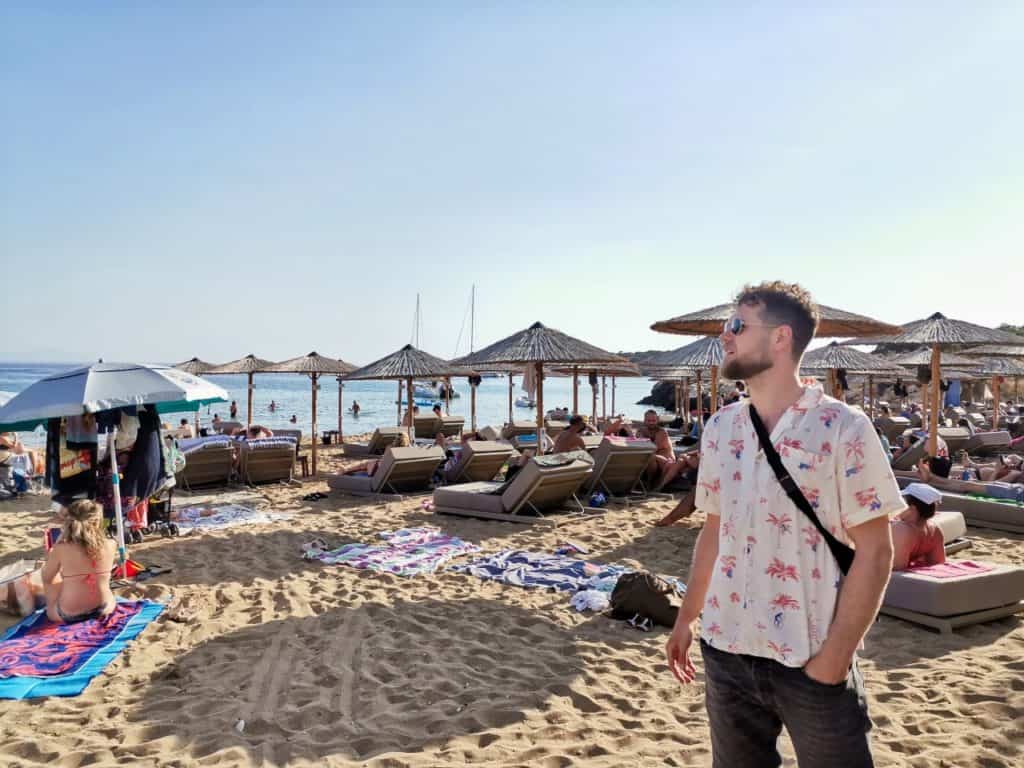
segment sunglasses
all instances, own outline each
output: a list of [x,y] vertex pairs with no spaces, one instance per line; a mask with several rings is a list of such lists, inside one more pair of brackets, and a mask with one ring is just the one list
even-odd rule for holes
[[723,329],[723,334],[731,334],[738,337],[747,327],[779,327],[779,324],[749,323],[745,321],[738,315],[734,315],[724,322]]

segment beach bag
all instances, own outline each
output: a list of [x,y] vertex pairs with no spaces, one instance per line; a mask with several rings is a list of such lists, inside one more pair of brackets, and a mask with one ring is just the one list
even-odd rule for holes
[[655,623],[670,628],[674,626],[679,608],[671,602],[670,597],[675,591],[668,582],[649,572],[630,572],[620,576],[611,594],[609,614],[611,618],[638,623]]

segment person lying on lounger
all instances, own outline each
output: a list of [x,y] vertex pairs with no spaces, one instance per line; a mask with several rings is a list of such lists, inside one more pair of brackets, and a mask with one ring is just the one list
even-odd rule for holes
[[1008,454],[998,457],[997,461],[991,464],[974,462],[965,451],[960,451],[958,455],[962,472],[967,472],[969,480],[1013,482],[1022,482],[1021,471],[1024,460],[1020,455]]
[[700,460],[700,455],[698,451],[681,454],[674,462],[665,465],[662,474],[654,488],[655,491],[659,491],[680,477],[684,478],[691,486],[696,484]]
[[51,550],[41,572],[45,592],[47,617],[53,622],[70,624],[108,615],[115,609],[115,600],[110,587],[110,578],[116,553],[116,543],[106,536],[103,526],[103,507],[90,499],[73,502],[62,514],[62,526],[60,538]]
[[890,521],[892,530],[893,548],[893,570],[897,571],[919,566],[935,565],[945,562],[945,551],[942,531],[932,521],[937,506],[941,501],[941,493],[931,486],[921,483],[911,483],[902,492],[909,506]]
[[644,415],[644,426],[638,430],[637,437],[648,439],[655,444],[655,452],[652,456],[644,474],[645,479],[652,483],[656,483],[659,479],[667,466],[672,464],[676,459],[672,448],[671,441],[665,429],[660,425],[657,412],[653,410],[647,410]]
[[[373,477],[378,468],[381,460],[377,458],[364,461],[343,470],[341,474],[345,475]],[[410,446],[410,442],[407,433],[400,433],[395,440],[392,447],[397,448]]]
[[1024,476],[1019,468],[1003,476],[1003,479],[996,481],[986,481],[961,480],[940,477],[930,470],[927,462],[923,461],[918,464],[917,473],[897,472],[893,473],[898,477],[913,477],[942,491],[963,494],[976,494],[993,498],[1014,501],[1024,504]]
[[562,453],[577,450],[585,450],[585,445],[581,435],[586,430],[586,424],[582,416],[577,414],[572,416],[569,420],[569,426],[560,432],[555,439],[552,452],[557,453]]

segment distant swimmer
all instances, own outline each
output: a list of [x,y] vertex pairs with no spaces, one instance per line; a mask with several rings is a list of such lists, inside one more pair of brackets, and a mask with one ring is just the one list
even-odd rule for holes
[[230,405],[230,418],[233,420],[237,419],[238,409],[236,401],[233,400]]
[[351,412],[354,416],[358,416],[361,409],[357,401],[353,400],[351,408]]
[[271,412],[275,412],[277,408],[276,401],[272,400],[269,405],[268,407]]
[[297,417],[294,413],[290,418],[290,423],[294,423],[293,424],[297,423]]

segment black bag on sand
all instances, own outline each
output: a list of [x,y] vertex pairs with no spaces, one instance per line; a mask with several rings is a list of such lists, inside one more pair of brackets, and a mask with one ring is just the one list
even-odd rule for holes
[[674,588],[662,579],[648,572],[632,572],[621,575],[610,597],[610,617],[619,620],[647,619],[651,622],[670,628],[674,626],[679,608],[671,602],[670,595],[674,594]]

